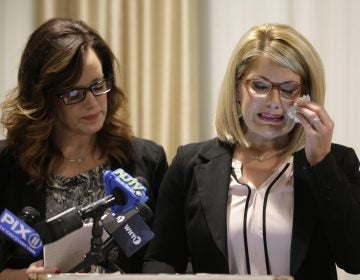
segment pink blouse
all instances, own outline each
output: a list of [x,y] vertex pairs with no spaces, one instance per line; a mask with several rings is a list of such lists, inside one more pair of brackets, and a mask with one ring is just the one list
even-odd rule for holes
[[232,165],[233,169],[228,196],[227,223],[227,234],[228,246],[229,268],[231,274],[272,275],[290,275],[290,255],[293,215],[293,206],[294,202],[293,193],[293,157],[281,165],[257,190],[251,182],[247,184],[240,184],[242,176],[242,162],[233,158]]

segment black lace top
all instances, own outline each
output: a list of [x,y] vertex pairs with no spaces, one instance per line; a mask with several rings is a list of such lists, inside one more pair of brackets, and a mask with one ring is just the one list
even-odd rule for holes
[[104,191],[103,172],[110,167],[107,166],[99,166],[94,169],[85,172],[73,177],[66,177],[59,175],[54,175],[48,184],[46,203],[46,219],[50,218],[72,207],[79,207],[81,208],[104,197]]

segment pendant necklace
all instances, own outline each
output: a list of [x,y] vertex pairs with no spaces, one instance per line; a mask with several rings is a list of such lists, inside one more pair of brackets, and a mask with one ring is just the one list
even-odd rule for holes
[[68,158],[64,157],[68,162],[73,163],[82,164],[87,156],[89,155],[89,153],[84,156],[80,156],[76,158]]
[[79,157],[75,159],[66,159],[68,162],[73,163],[77,163],[81,164],[83,162],[84,158],[83,157]]

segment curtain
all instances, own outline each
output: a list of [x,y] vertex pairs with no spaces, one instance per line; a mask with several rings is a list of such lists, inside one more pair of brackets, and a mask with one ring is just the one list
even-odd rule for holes
[[120,79],[129,101],[130,120],[135,135],[153,140],[164,146],[170,161],[173,156],[177,147],[181,144],[198,140],[198,124],[199,114],[197,109],[198,105],[199,84],[198,77],[198,24],[198,0],[108,0],[104,1],[90,0],[37,0],[35,6],[35,17],[37,25],[52,17],[69,17],[83,20],[98,31],[111,47],[120,64]]

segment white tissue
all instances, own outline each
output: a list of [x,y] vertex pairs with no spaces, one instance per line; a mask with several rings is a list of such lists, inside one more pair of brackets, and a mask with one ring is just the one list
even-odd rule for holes
[[288,109],[287,114],[289,118],[294,120],[295,123],[300,123],[300,121],[297,117],[296,115],[296,111],[299,101],[303,102],[307,102],[310,101],[310,96],[308,95],[304,95],[295,100],[293,106],[292,106]]

